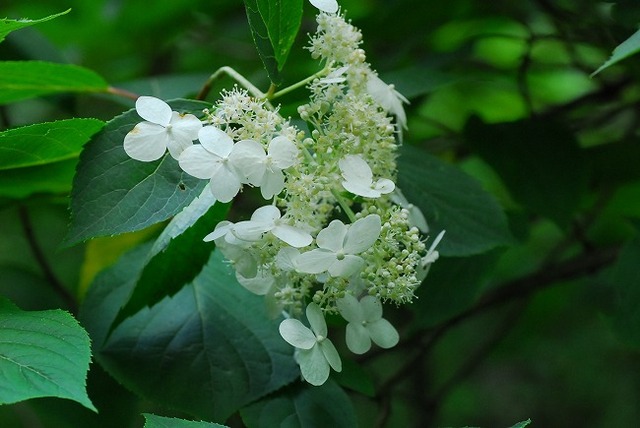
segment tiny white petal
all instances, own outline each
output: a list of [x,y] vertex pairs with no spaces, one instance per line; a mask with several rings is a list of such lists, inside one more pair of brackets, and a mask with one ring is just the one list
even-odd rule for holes
[[281,171],[277,169],[273,171],[265,170],[260,186],[261,193],[264,198],[268,200],[272,198],[283,190],[285,185],[284,175]]
[[310,303],[306,309],[306,315],[312,330],[316,336],[321,336],[326,338],[327,334],[327,328],[324,316],[319,306],[314,303]]
[[312,5],[317,8],[321,11],[326,13],[333,14],[337,12],[339,7],[336,0],[309,0]]
[[348,181],[343,181],[342,184],[345,189],[346,190],[356,195],[368,198],[377,198],[381,196],[381,192],[373,189],[371,183],[367,183]]
[[209,179],[217,169],[221,167],[219,157],[206,150],[202,145],[192,145],[184,150],[179,157],[179,166],[187,173],[197,178],[204,179]]
[[325,356],[322,351],[318,346],[315,346],[308,350],[302,349],[298,350],[297,361],[300,366],[302,376],[306,381],[315,386],[319,386],[325,383],[329,376],[330,372],[330,366]]
[[223,166],[215,171],[211,178],[210,185],[213,194],[217,200],[224,203],[229,202],[237,195],[241,187],[241,183],[236,174],[227,167]]
[[277,237],[281,240],[293,247],[300,248],[308,246],[313,240],[312,236],[308,233],[302,230],[292,226],[281,224],[283,225],[278,225],[271,230],[271,233]]
[[228,233],[233,229],[234,223],[226,220],[223,220],[216,225],[213,232],[210,233],[203,238],[204,242],[214,241],[224,236]]
[[365,160],[361,157],[357,155],[348,155],[339,160],[339,165],[342,175],[346,181],[357,183],[363,183],[370,186],[372,182],[373,175],[371,169]]
[[334,252],[322,249],[315,249],[301,254],[294,259],[294,264],[297,271],[303,273],[318,274],[327,271],[336,260],[336,256]]
[[371,214],[358,220],[352,224],[344,240],[344,249],[347,254],[358,254],[370,248],[378,238],[381,230],[381,218],[376,214]]
[[139,116],[148,121],[160,125],[165,126],[169,124],[171,119],[172,113],[171,107],[165,102],[155,97],[147,96],[139,96],[135,102],[136,110]]
[[255,210],[251,216],[251,221],[258,222],[273,224],[277,220],[281,218],[281,214],[279,209],[273,205],[265,205]]
[[162,157],[166,151],[167,143],[167,138],[166,131],[162,126],[148,122],[141,122],[134,127],[124,138],[124,149],[128,156],[136,160],[147,162],[154,161]]
[[368,322],[373,322],[378,320],[382,318],[383,311],[381,301],[374,296],[369,296],[369,295],[362,298],[359,303],[362,310],[363,316],[363,320],[366,320]]
[[374,186],[375,190],[382,194],[387,194],[392,192],[395,188],[395,183],[389,179],[383,178],[377,181]]
[[284,319],[279,326],[279,332],[283,339],[296,348],[305,349],[311,349],[317,342],[316,337],[310,329],[305,326],[297,319]]
[[328,268],[328,272],[331,276],[336,277],[342,277],[346,278],[350,277],[361,270],[364,265],[364,260],[359,256],[348,254],[344,256],[344,259],[340,260],[336,259],[334,263]]
[[372,340],[379,346],[386,349],[393,347],[399,342],[399,334],[392,324],[385,319],[380,319],[372,323],[367,324],[366,329],[367,329]]
[[268,148],[268,154],[271,158],[274,166],[281,170],[292,166],[296,163],[297,157],[299,151],[295,144],[287,138],[283,136],[277,136],[270,141]]
[[330,250],[335,253],[336,252],[342,250],[345,238],[347,234],[348,230],[347,226],[340,220],[332,220],[328,226],[319,232],[316,238],[316,242],[319,248]]
[[266,169],[265,164],[266,155],[264,149],[260,143],[252,140],[243,140],[236,143],[230,156],[231,161],[247,182],[255,186],[260,186]]
[[200,129],[198,133],[198,138],[203,147],[208,151],[217,155],[220,157],[227,157],[231,151],[234,145],[232,138],[228,136],[225,132],[213,126],[207,126]]
[[329,339],[326,339],[321,342],[318,345],[322,352],[324,357],[331,367],[337,372],[341,372],[342,368],[341,360],[338,352],[333,344]]
[[290,271],[295,270],[295,265],[294,260],[300,255],[300,251],[298,249],[291,247],[286,247],[281,249],[278,253],[276,257],[276,265],[284,271]]
[[365,320],[360,303],[354,296],[350,294],[346,294],[344,297],[336,301],[336,305],[342,317],[346,320],[351,323],[355,323],[360,324]]
[[251,278],[247,278],[243,276],[238,272],[236,272],[236,277],[239,283],[248,290],[253,293],[257,295],[262,296],[266,295],[271,289],[275,283],[275,279],[267,272],[261,270],[256,273],[256,276]]
[[369,334],[366,328],[362,324],[354,323],[349,323],[346,328],[346,337],[345,337],[347,345],[350,351],[356,354],[363,354],[368,351],[371,347],[371,339]]

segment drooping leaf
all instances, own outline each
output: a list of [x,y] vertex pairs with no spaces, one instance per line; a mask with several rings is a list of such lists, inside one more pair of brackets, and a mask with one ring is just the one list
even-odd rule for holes
[[22,311],[5,298],[0,297],[0,385],[0,404],[8,404],[38,397],[54,397],[71,399],[92,410],[96,410],[86,393],[86,378],[91,354],[89,338],[86,332],[70,314],[61,310],[39,311]]
[[330,380],[318,388],[305,383],[295,384],[241,410],[240,413],[245,424],[252,428],[267,428],[272,427],[303,428],[322,427],[349,428],[357,426],[356,416],[348,396],[334,381]]
[[143,413],[145,420],[144,428],[227,428],[226,425],[201,421],[190,421],[182,419],[158,416],[153,414]]
[[151,306],[163,299],[176,293],[187,284],[191,282],[206,264],[214,247],[214,242],[204,242],[203,238],[215,228],[216,224],[225,218],[229,208],[229,204],[217,203],[208,187],[203,190],[202,194],[181,212],[175,216],[156,241],[150,251],[147,262],[130,297],[114,321],[114,326],[127,317],[137,312],[146,306]]
[[630,56],[635,54],[640,51],[640,30],[638,30],[614,49],[610,58],[604,63],[595,71],[591,74],[591,78],[610,66],[617,63]]
[[64,93],[81,93],[104,92],[109,88],[107,82],[100,76],[91,70],[71,64],[62,64],[39,61],[2,61],[0,65],[0,105],[51,94]]
[[260,57],[263,62],[270,79],[274,84],[278,84],[282,81],[280,74],[300,27],[302,15],[302,0],[244,0],[247,15],[253,38]]
[[513,239],[509,230],[505,214],[492,196],[482,189],[479,183],[459,169],[406,144],[402,149],[398,169],[398,184],[409,201],[420,208],[425,216],[433,236],[437,235],[442,230],[446,230],[446,235],[438,247],[438,251],[445,256],[464,256],[482,253],[496,247],[512,243]]
[[83,145],[97,132],[104,126],[104,122],[96,119],[75,118],[70,119],[32,125],[11,129],[0,133],[0,170],[35,166],[53,163],[78,157]]
[[4,18],[5,19],[0,19],[0,42],[2,42],[7,35],[13,31],[33,25],[39,23],[45,22],[68,13],[72,10],[70,9],[66,10],[66,11],[39,19],[35,20],[25,19],[21,19],[17,20]]
[[109,328],[135,283],[135,278],[143,267],[152,245],[144,245],[126,255],[115,265],[99,275],[87,294],[81,313],[81,318],[96,346],[96,357],[113,376],[132,390],[158,403],[167,405],[199,418],[221,422],[240,408],[285,385],[299,376],[299,370],[292,357],[292,349],[280,338],[277,327],[280,320],[270,320],[266,314],[263,299],[250,293],[237,283],[231,269],[217,252],[192,283],[170,298],[166,298],[151,308],[142,310],[119,325],[105,343]]
[[70,192],[77,162],[77,158],[40,166],[28,167],[8,170],[0,172],[0,196],[16,199],[23,198],[40,193],[48,193],[65,194]]
[[584,155],[571,131],[564,125],[549,119],[526,119],[515,122],[486,125],[476,118],[471,118],[465,129],[465,135],[470,146],[489,164],[494,168],[504,182],[514,200],[523,205],[528,212],[548,217],[562,227],[568,224],[586,190],[587,169]]
[[[124,137],[141,119],[133,109],[108,122],[101,132],[88,143],[81,154],[71,197],[71,226],[64,243],[73,244],[90,238],[140,230],[175,215],[201,193],[207,181],[197,179],[181,171],[176,161],[168,155],[155,162],[139,162],[128,157],[123,148]],[[199,114],[208,104],[196,101],[177,100],[169,103],[175,111]]]

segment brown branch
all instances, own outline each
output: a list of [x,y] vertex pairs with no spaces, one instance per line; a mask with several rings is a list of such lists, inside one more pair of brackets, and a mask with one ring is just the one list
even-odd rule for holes
[[31,251],[37,262],[46,280],[54,290],[63,300],[66,304],[69,310],[73,313],[77,313],[77,304],[75,299],[71,292],[58,280],[45,255],[37,241],[29,215],[25,206],[19,206],[19,216],[24,234]]

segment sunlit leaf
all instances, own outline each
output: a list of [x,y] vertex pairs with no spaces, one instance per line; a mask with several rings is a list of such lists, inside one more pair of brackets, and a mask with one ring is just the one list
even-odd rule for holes
[[48,21],[55,18],[69,13],[71,9],[66,10],[66,11],[56,14],[48,16],[44,18],[35,20],[25,19],[21,19],[17,20],[4,18],[5,19],[0,19],[0,42],[2,42],[7,35],[13,31],[30,26],[36,24]]
[[35,166],[47,164],[75,158],[79,155],[83,145],[97,132],[104,126],[104,122],[94,119],[75,118],[53,122],[32,125],[11,129],[0,133],[0,170]]
[[640,30],[638,30],[626,40],[619,45],[614,49],[610,58],[595,71],[591,74],[591,78],[610,66],[617,63],[630,56],[635,54],[640,51]]
[[81,93],[104,92],[109,88],[107,82],[100,76],[91,70],[74,65],[53,63],[38,61],[2,61],[0,65],[0,105],[50,94],[65,93]]
[[54,397],[71,399],[92,410],[96,410],[87,395],[85,388],[86,376],[91,355],[89,338],[86,332],[70,314],[61,310],[39,311],[28,312],[21,310],[4,298],[0,297],[0,330],[2,334],[0,340],[0,404],[8,404],[38,397]]

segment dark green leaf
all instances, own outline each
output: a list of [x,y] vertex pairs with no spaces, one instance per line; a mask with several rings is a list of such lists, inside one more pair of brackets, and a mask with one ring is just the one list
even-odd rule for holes
[[86,394],[85,383],[91,354],[89,338],[86,332],[70,314],[61,310],[39,311],[27,312],[21,310],[4,298],[0,297],[0,330],[2,334],[0,341],[0,404],[8,404],[38,397],[54,397],[71,399],[92,410],[96,410]]
[[23,19],[18,20],[8,19],[0,19],[0,41],[1,43],[4,39],[10,32],[36,24],[44,22],[69,13],[71,9],[66,10],[66,11],[56,14],[40,19],[35,20]]
[[247,15],[253,38],[259,55],[263,62],[270,79],[275,85],[281,82],[280,74],[300,27],[302,15],[302,0],[244,0]]
[[487,125],[473,117],[466,126],[465,135],[471,147],[489,164],[496,170],[509,190],[514,200],[523,205],[529,212],[547,217],[563,227],[568,224],[586,190],[587,171],[584,155],[575,138],[566,126],[549,119],[528,119],[515,122]]
[[416,292],[418,297],[409,308],[414,314],[415,320],[413,327],[418,328],[432,327],[447,320],[468,308],[473,304],[486,283],[486,278],[495,265],[501,252],[499,249],[483,254],[461,258],[440,258],[430,269],[429,274],[421,287]]
[[145,420],[144,428],[226,428],[226,426],[214,423],[198,421],[190,421],[182,419],[164,417],[146,413],[143,413]]
[[[176,161],[168,155],[155,162],[139,162],[128,157],[123,148],[124,137],[141,119],[133,109],[109,121],[104,129],[89,142],[81,154],[77,172],[74,180],[71,203],[71,226],[64,243],[73,244],[90,238],[139,230],[164,220],[176,214],[196,197],[206,185],[206,181],[194,178],[181,171]],[[175,110],[197,114],[210,105],[195,101],[177,100],[170,103]]]
[[132,315],[146,306],[151,306],[157,303],[165,297],[177,293],[180,289],[193,280],[206,264],[214,247],[214,242],[204,242],[203,237],[214,229],[217,223],[225,218],[229,209],[229,204],[217,203],[207,186],[203,191],[201,196],[197,198],[181,212],[175,216],[156,241],[149,254],[148,260],[130,297],[114,322],[114,326],[127,317]]
[[37,61],[5,61],[0,63],[0,105],[50,94],[76,92],[80,93],[99,92],[105,92],[108,87],[107,82],[100,76],[91,70],[70,64],[62,64]]
[[37,193],[49,193],[66,194],[71,190],[71,186],[75,171],[77,159],[72,159],[45,165],[15,169],[0,172],[0,196],[12,198],[24,198]]
[[633,140],[604,144],[585,149],[585,154],[589,164],[590,174],[593,181],[597,183],[618,184],[639,180],[640,178],[640,168],[638,168],[638,159],[640,159],[640,141]]
[[446,230],[446,235],[438,247],[438,251],[445,256],[463,256],[482,253],[496,247],[512,243],[513,239],[509,230],[505,214],[492,196],[482,189],[479,183],[459,169],[406,144],[402,149],[398,169],[398,183],[408,200],[420,208],[424,214],[430,227],[432,236],[436,236],[442,230]]
[[613,325],[618,334],[627,342],[636,347],[640,347],[640,307],[638,303],[640,300],[640,269],[638,269],[640,258],[640,234],[637,234],[635,238],[624,248],[614,266],[613,267],[608,283],[614,288],[616,294],[615,311],[613,314]]
[[283,386],[299,376],[299,370],[292,357],[292,349],[278,334],[278,321],[267,318],[263,299],[250,293],[238,284],[231,269],[217,252],[192,283],[170,298],[166,298],[150,309],[144,309],[118,326],[104,344],[108,330],[135,283],[135,279],[143,267],[151,245],[145,245],[124,256],[116,265],[99,275],[89,291],[81,312],[81,318],[97,347],[96,357],[113,376],[128,387],[147,398],[206,420],[223,421],[241,407]]
[[77,118],[47,123],[43,123],[11,129],[0,133],[0,170],[36,166],[76,158],[79,154],[83,145],[89,140],[91,136],[100,130],[105,125],[101,120]]
[[251,405],[241,410],[242,419],[248,427],[257,428],[284,427],[289,428],[313,428],[317,427],[352,428],[357,426],[357,422],[353,407],[347,394],[333,381],[329,380],[324,385],[317,387],[306,384],[297,384],[287,388],[265,399]]
[[640,30],[638,30],[626,40],[619,45],[614,49],[612,54],[610,58],[595,71],[591,74],[591,78],[610,66],[617,63],[630,56],[635,54],[640,51]]

